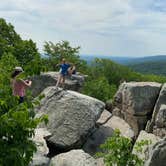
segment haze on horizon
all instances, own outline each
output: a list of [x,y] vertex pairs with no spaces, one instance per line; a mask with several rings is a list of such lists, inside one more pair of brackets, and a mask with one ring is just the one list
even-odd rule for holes
[[68,40],[72,46],[81,46],[80,54],[104,55],[121,56],[137,56],[166,55],[166,49],[165,45],[166,41],[166,1],[160,0],[138,0],[140,1],[132,0],[105,0],[104,2],[100,0],[63,0],[59,1],[51,0],[36,0],[38,1],[30,0],[7,0],[0,3],[0,17],[4,18],[13,25],[15,26],[15,30],[20,34],[23,39],[27,39],[31,38],[34,42],[36,42],[39,49],[42,52],[44,41],[51,41],[55,43],[64,40]]

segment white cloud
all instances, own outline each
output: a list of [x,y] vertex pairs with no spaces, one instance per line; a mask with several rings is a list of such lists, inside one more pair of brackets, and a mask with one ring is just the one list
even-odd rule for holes
[[103,0],[105,1],[97,0],[63,0],[59,1],[51,0],[36,0],[38,1],[30,0],[7,0],[0,3],[0,17],[4,18],[15,26],[17,32],[21,34],[23,38],[31,38],[36,41],[40,49],[42,48],[43,42],[49,40],[55,42],[62,40],[68,40],[75,45],[82,45],[81,53],[97,54],[124,55],[130,56],[147,55],[166,53],[166,49],[163,43],[166,43],[166,11],[165,13],[166,2],[159,0],[141,0],[137,1],[133,0]]

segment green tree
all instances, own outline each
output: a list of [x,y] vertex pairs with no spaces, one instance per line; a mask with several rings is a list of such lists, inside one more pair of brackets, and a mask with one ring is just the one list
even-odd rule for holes
[[71,47],[69,42],[67,41],[57,42],[59,43],[53,44],[50,40],[49,42],[45,42],[44,49],[44,50],[50,58],[54,58],[57,62],[61,61],[62,58],[66,58],[66,59],[71,61],[75,60],[79,60],[79,55],[78,55],[80,47]]
[[13,25],[9,24],[11,23],[7,24],[6,21],[2,18],[0,18],[0,57],[5,53],[11,52],[11,54],[14,50],[15,46],[17,43],[17,42],[21,41],[21,39],[19,35],[15,32]]
[[17,59],[19,62],[21,66],[25,66],[26,65],[32,61],[36,58],[40,58],[40,53],[39,55],[38,51],[36,47],[36,45],[31,39],[29,40],[23,40],[19,42],[17,42],[17,43],[14,50],[13,54]]
[[44,47],[45,54],[48,55],[49,59],[50,65],[53,66],[53,69],[56,69],[55,66],[58,63],[64,58],[68,61],[76,65],[77,69],[83,71],[83,73],[86,68],[86,63],[85,61],[80,59],[79,54],[80,47],[72,47],[68,41],[62,41],[55,44],[50,41],[49,42],[45,42]]
[[[14,26],[9,23],[5,23],[7,22],[2,18],[0,18],[0,57],[2,57],[4,53],[10,53],[14,55],[18,61],[20,66],[25,67],[23,66],[28,64],[26,63],[29,63],[37,57],[39,58],[40,56],[36,47],[36,45],[31,39],[29,40],[22,40],[20,36],[21,35],[18,35],[14,29]],[[33,66],[32,67],[33,69]]]

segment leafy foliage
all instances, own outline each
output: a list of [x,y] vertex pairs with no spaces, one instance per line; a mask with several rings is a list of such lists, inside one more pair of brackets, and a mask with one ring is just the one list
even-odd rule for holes
[[76,65],[76,67],[80,72],[81,70],[83,73],[86,68],[86,63],[85,61],[80,59],[79,55],[79,51],[80,47],[71,47],[69,42],[67,41],[62,41],[55,44],[49,41],[50,42],[45,42],[44,46],[44,50],[46,54],[49,58],[49,61],[45,60],[45,62],[49,63],[53,70],[57,69],[56,68],[56,64],[60,63],[63,57],[64,58],[68,61]]
[[[113,136],[107,139],[105,143],[101,145],[101,149],[104,151],[96,154],[97,157],[104,157],[104,161],[106,165],[107,166],[115,166],[113,165],[120,166],[141,166],[143,165],[143,161],[136,155],[132,153],[132,147],[133,147],[131,139],[124,137],[120,135],[120,131],[117,129],[116,129]],[[139,152],[142,152],[142,146],[149,144],[147,140],[138,142],[136,150]]]
[[10,53],[4,53],[0,60],[0,68],[1,72],[0,77],[0,165],[4,165],[9,166],[11,165],[16,166],[27,166],[31,160],[35,151],[36,151],[36,147],[35,143],[31,139],[34,134],[35,129],[40,122],[44,120],[46,121],[48,117],[44,116],[39,118],[34,118],[34,108],[35,104],[40,103],[36,100],[32,101],[32,96],[27,96],[27,101],[19,105],[18,101],[18,97],[13,97],[10,82],[10,78],[11,72],[15,66],[19,63],[15,57]]
[[[105,101],[112,98],[116,91],[122,80],[125,81],[129,82],[130,81],[154,81],[162,83],[166,82],[166,77],[162,76],[152,75],[144,75],[140,73],[138,73],[132,70],[125,66],[117,64],[114,62],[108,59],[100,59],[96,58],[88,68],[87,72],[88,74],[88,79],[83,88],[82,92],[86,94],[97,98],[103,101]],[[111,90],[110,88],[111,86]]]
[[38,74],[39,72],[39,70],[36,71],[36,70],[33,65],[34,65],[34,61],[37,59],[39,62],[40,60],[40,56],[36,47],[36,45],[31,39],[29,40],[22,40],[20,36],[21,35],[18,35],[14,29],[14,28],[10,23],[6,23],[6,22],[4,19],[0,18],[0,58],[5,54],[12,54],[17,60],[19,65],[25,68],[26,68],[26,65],[30,67],[27,68],[33,68],[33,73]]
[[116,91],[116,87],[113,83],[111,86],[108,82],[108,80],[104,77],[100,77],[95,80],[91,80],[86,82],[83,89],[83,93],[84,93],[90,96],[94,97],[98,99],[106,102],[107,100],[111,99]]
[[158,61],[154,62],[148,61],[150,62],[145,62],[134,64],[129,65],[127,66],[135,71],[145,74],[153,74],[166,76],[166,61]]

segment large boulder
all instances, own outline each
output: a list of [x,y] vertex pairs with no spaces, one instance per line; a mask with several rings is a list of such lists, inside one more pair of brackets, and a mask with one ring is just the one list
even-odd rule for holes
[[100,149],[100,145],[105,143],[106,140],[113,135],[113,129],[109,127],[101,126],[99,128],[95,130],[93,134],[88,138],[86,142],[83,146],[82,149],[86,152],[91,155],[95,155],[97,151],[98,152],[103,151]]
[[128,124],[122,119],[116,116],[111,116],[113,115],[109,112],[105,110],[101,115],[97,122],[98,126],[99,125],[94,132],[87,140],[83,147],[83,150],[88,153],[92,155],[93,155],[97,152],[103,151],[100,149],[100,145],[104,143],[107,139],[113,135],[113,131],[116,129],[119,129],[122,135],[128,138],[133,139],[134,137],[134,132]]
[[166,83],[165,83],[162,88],[159,95],[158,99],[154,108],[154,109],[153,113],[152,118],[149,122],[146,127],[146,130],[149,132],[153,132],[154,134],[159,136],[162,137],[166,136]]
[[34,154],[32,162],[28,165],[31,166],[44,166],[48,165],[48,164],[50,160],[48,157],[45,156],[49,153],[49,150],[47,146],[46,142],[44,138],[47,137],[51,136],[50,135],[50,131],[49,133],[46,128],[37,128],[39,129],[35,129],[35,134],[33,138],[33,140],[35,143],[37,147],[37,152]]
[[120,84],[120,85],[113,99],[113,105],[112,103],[113,106],[112,111],[113,115],[118,116],[122,118],[123,118],[122,110],[123,102],[123,91],[126,84],[124,83]]
[[106,121],[108,122],[106,123],[102,126],[112,128],[113,130],[118,129],[119,129],[120,132],[122,136],[132,139],[133,139],[135,135],[133,130],[128,123],[124,120],[116,116],[113,116],[109,119],[111,120]]
[[147,159],[144,165],[145,166],[165,166],[166,164],[166,137],[165,139],[158,141],[156,144],[149,148],[149,153],[147,153],[146,157]]
[[145,116],[148,114],[152,113],[154,107],[159,94],[161,88],[161,84],[153,82],[129,82],[131,83],[126,83],[124,88],[123,95],[123,110],[128,113],[135,116]]
[[[145,132],[147,131],[142,130],[139,134],[139,135],[134,145],[132,153],[137,155],[138,157],[144,161],[146,160],[146,156],[147,150],[149,147],[153,145],[161,139],[153,134]],[[149,143],[143,146],[142,147],[142,152],[138,152],[136,148],[136,146],[139,142],[147,140]]]
[[[33,96],[35,97],[41,93],[44,89],[50,86],[55,86],[58,78],[59,76],[59,72],[49,72],[45,73],[40,74],[42,75],[37,75],[30,78],[32,81],[32,85],[30,89],[32,93]],[[65,89],[71,89],[69,90],[79,91],[83,84],[86,76],[77,74],[75,75],[74,75],[70,77],[66,77],[65,84]]]
[[47,142],[53,147],[57,149],[65,150],[82,147],[81,146],[85,141],[87,137],[87,135],[91,134],[92,130],[94,129],[95,123],[104,109],[105,105],[104,103],[96,99],[73,91],[65,91],[61,89],[57,89],[54,87],[48,87],[42,92],[46,95],[45,96],[41,101],[41,105],[36,108],[37,115],[35,116],[40,116],[43,114],[48,114],[49,120],[49,122],[47,126],[46,126],[52,135],[48,138],[47,137]]
[[91,135],[89,136],[82,149],[86,152],[92,155],[93,155],[97,152],[101,151],[100,146],[102,144],[106,141],[107,138],[112,136],[113,134],[113,130],[112,128],[103,126],[112,116],[112,114],[106,110],[104,110],[101,115],[99,119],[98,118],[96,127]]
[[129,125],[133,128],[136,135],[140,132],[139,131],[145,128],[147,122],[153,111],[154,106],[158,97],[161,88],[161,84],[153,82],[131,82],[127,83],[123,83],[120,87],[120,88],[114,98],[113,107],[113,114],[119,116],[129,123]]
[[155,122],[153,128],[153,133],[158,136],[162,137],[162,138],[166,136],[166,105],[161,105],[161,106],[156,116]]
[[70,152],[60,154],[51,159],[50,166],[97,166],[97,163],[94,158],[90,156],[90,155],[86,153],[82,150],[73,150],[69,151]]

